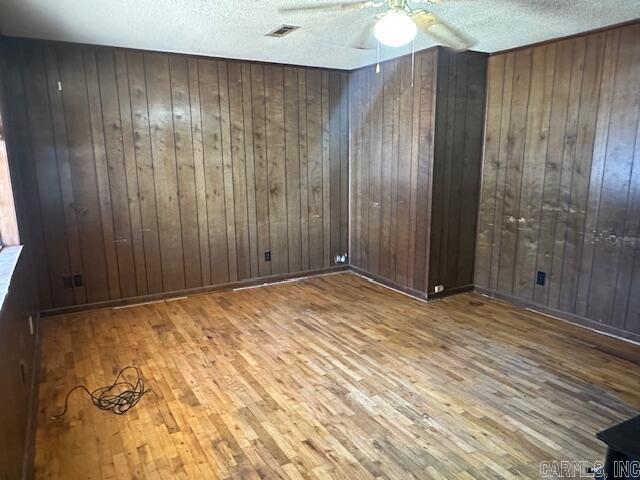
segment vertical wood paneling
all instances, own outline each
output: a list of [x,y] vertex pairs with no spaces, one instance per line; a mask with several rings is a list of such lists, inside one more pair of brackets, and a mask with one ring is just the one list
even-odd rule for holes
[[242,68],[243,123],[245,147],[246,190],[247,188],[247,215],[249,238],[249,252],[251,277],[256,277],[260,275],[259,264],[258,241],[256,213],[257,212],[256,197],[255,161],[254,150],[252,106],[252,93],[251,66],[243,63]]
[[[411,284],[408,273],[409,269],[410,221],[411,183],[411,149],[414,130],[413,126],[416,120],[413,116],[413,89],[411,85],[411,59],[407,57],[400,62],[400,75],[398,79],[400,88],[400,95],[398,103],[399,111],[399,121],[396,125],[398,132],[398,145],[396,193],[396,241],[396,270],[394,280],[403,285]],[[368,208],[369,202],[368,190],[370,174],[370,161],[366,161],[367,168],[363,170],[363,177],[366,178],[367,192],[366,203]],[[370,135],[367,144],[372,142]],[[368,229],[368,217],[365,223]]]
[[[477,232],[476,251],[475,282],[481,285],[489,285],[492,267],[492,247],[494,220],[494,213],[497,201],[496,194],[482,194],[479,209],[479,223]],[[500,56],[488,63],[487,80],[487,96],[485,121],[488,123],[501,124],[502,102],[505,80],[505,64],[506,56]],[[488,131],[485,135],[483,153],[483,167],[482,190],[494,192],[498,190],[498,173],[501,169],[500,158],[500,136]]]
[[[398,168],[400,144],[399,137],[401,127],[400,120],[400,106],[401,90],[402,68],[402,59],[397,62],[393,71],[392,90],[393,92],[391,114],[393,130],[391,138],[392,140],[390,173],[390,208],[391,214],[389,220],[389,244],[390,248],[389,257],[389,262],[390,278],[395,280],[397,272],[397,260],[398,248],[397,244],[398,184]],[[368,186],[368,178],[364,176],[364,172],[368,170],[368,159],[364,151],[361,168],[363,191],[365,185]],[[366,226],[365,223],[367,217],[363,216],[363,231]],[[368,251],[366,243],[362,250],[364,254]],[[366,269],[367,261],[365,256],[363,263]],[[369,137],[365,136],[365,145]]]
[[[69,152],[67,148],[67,131],[65,122],[62,93],[57,88],[57,81],[61,78],[56,50],[54,45],[45,45],[46,77],[48,84],[50,111],[54,141],[53,146],[55,150],[59,181],[58,185],[61,193],[65,222],[65,226],[70,264],[70,270],[67,274],[83,271],[77,217],[74,203],[73,188],[71,180],[71,171],[69,161]],[[74,302],[81,303],[86,302],[86,291],[84,287],[73,287]],[[108,262],[114,258],[116,248],[112,245],[106,252]],[[110,274],[110,288],[119,288],[116,277]],[[65,305],[66,301],[55,300],[57,305]],[[45,260],[38,258],[39,253],[34,251],[34,255],[40,262]],[[58,278],[51,280],[60,284],[62,279]]]
[[32,93],[26,99],[26,111],[31,133],[31,149],[35,162],[35,168],[38,196],[42,213],[42,225],[46,241],[44,246],[47,256],[53,258],[48,272],[53,297],[62,305],[73,302],[73,291],[64,288],[60,280],[61,276],[70,274],[71,269],[65,228],[64,210],[62,206],[62,198],[59,186],[59,178],[56,159],[56,151],[50,145],[54,145],[50,114],[44,62],[41,46],[32,45],[26,53],[24,67],[24,88]]
[[[129,89],[128,93],[131,101],[132,115],[132,131],[137,173],[138,192],[140,209],[143,244],[148,293],[157,293],[163,291],[163,269],[160,251],[160,240],[158,224],[158,210],[156,198],[156,189],[154,181],[155,173],[151,145],[151,134],[144,61],[142,53],[126,53],[126,59],[128,70]],[[122,89],[120,94],[127,95],[126,91]]]
[[474,246],[480,174],[486,62],[486,55],[471,53],[453,55],[441,49],[434,49],[416,54],[413,80],[411,58],[407,57],[383,63],[379,75],[372,66],[350,74],[351,148],[351,260],[355,266],[407,288],[423,292],[433,291],[435,284],[444,284],[445,288],[468,287],[473,283]]
[[[565,130],[568,108],[568,95],[571,79],[573,46],[572,42],[560,42],[556,48],[556,62],[554,70],[554,79],[546,154],[542,195],[543,199],[537,243],[537,270],[551,272],[555,242],[555,237],[558,217],[557,200],[560,189],[563,170],[563,146],[565,142]],[[547,303],[553,276],[549,275],[549,280],[543,285],[534,284],[533,302]]]
[[[394,126],[393,109],[395,92],[394,88],[394,72],[397,67],[396,61],[383,64],[381,74],[383,81],[383,89],[382,96],[378,97],[382,103],[383,117],[381,163],[382,200],[381,198],[382,222],[380,230],[379,271],[368,270],[385,278],[392,278],[393,272],[391,258],[392,253],[391,242],[391,219],[393,213],[392,183],[394,179],[392,170],[394,145],[393,136]],[[354,181],[360,183],[362,180],[356,168],[352,168],[352,174]],[[358,238],[352,248],[358,252],[361,247],[361,242]],[[358,225],[360,217],[355,209],[355,216],[352,216],[352,222]],[[351,108],[355,109],[360,103],[354,103]],[[356,134],[356,142],[359,142],[360,135]],[[369,75],[374,75],[373,71]]]
[[[383,97],[384,77],[381,73],[370,79],[370,92],[369,127],[369,133],[371,137],[370,150],[369,187],[370,201],[368,211],[368,218],[369,224],[367,241],[369,254],[368,269],[373,272],[380,272],[380,242],[381,236],[383,180],[381,176],[382,165],[386,162],[382,162],[383,140]],[[424,57],[419,55],[419,59]]]
[[[0,366],[0,380],[8,394],[2,396],[2,407],[0,411],[0,437],[2,441],[0,452],[0,477],[7,479],[33,478],[33,471],[31,467],[29,448],[33,448],[31,443],[33,434],[31,428],[32,408],[36,395],[32,388],[34,376],[39,368],[34,359],[39,358],[34,354],[38,347],[35,336],[29,333],[28,315],[33,315],[37,309],[36,292],[30,253],[24,248],[19,257],[4,299],[0,319],[0,348],[3,353],[3,360]],[[3,252],[10,261],[20,247],[9,247],[13,253]],[[13,184],[19,183],[18,175],[14,175]]]
[[196,199],[194,153],[193,149],[192,126],[189,89],[189,75],[187,58],[177,55],[170,55],[169,60],[173,118],[173,131],[177,170],[178,190],[180,218],[180,225],[184,255],[184,264],[185,286],[191,288],[202,285],[200,258],[200,248],[198,218]]
[[[637,280],[638,271],[639,175],[638,125],[640,120],[640,25],[629,26],[493,57],[489,60],[489,112],[486,126],[480,237],[477,250],[476,283],[487,289],[565,312],[621,330],[640,332],[640,284]],[[508,163],[493,162],[496,138],[507,138]],[[506,88],[509,82],[508,70],[498,73],[514,54],[516,58],[512,95]],[[548,273],[545,286],[535,285],[537,270]],[[489,252],[500,255],[496,283],[492,282],[495,260]],[[522,169],[513,168],[514,153],[522,152]],[[511,240],[513,225],[518,222],[516,250]],[[494,180],[501,175],[505,176],[504,187]],[[523,128],[527,132],[525,144],[520,143]],[[516,61],[530,56],[533,62]]]
[[167,291],[177,290],[185,288],[185,274],[181,225],[174,132],[170,75],[168,57],[160,54],[144,54],[144,63],[146,76],[149,117],[149,126],[151,133],[151,146],[157,207],[158,228],[160,239],[160,250],[162,266],[163,289]]
[[341,178],[340,183],[341,192],[340,199],[340,253],[348,254],[349,248],[349,104],[348,85],[349,75],[341,72],[340,77],[340,127],[339,132],[341,141],[340,146],[340,174]]
[[435,109],[435,97],[436,89],[433,84],[435,77],[436,60],[435,56],[422,56],[418,62],[421,67],[418,71],[420,75],[420,90],[419,94],[420,100],[418,120],[419,124],[418,163],[416,199],[416,224],[414,274],[414,289],[421,291],[425,291],[427,287],[428,267],[431,235],[432,181],[433,166],[432,155],[434,144],[434,129],[430,127],[433,121]]
[[251,278],[251,273],[248,209],[246,156],[245,148],[244,133],[243,93],[242,84],[242,64],[230,63],[227,70],[228,76],[231,136],[231,147],[233,170],[233,199],[235,218],[236,251],[238,268],[238,279]]
[[[457,260],[459,253],[456,245],[459,240],[460,219],[462,212],[462,203],[455,200],[460,198],[462,191],[462,182],[464,142],[463,137],[467,124],[467,89],[469,80],[468,75],[468,58],[442,55],[444,58],[449,57],[450,67],[448,81],[451,82],[446,96],[450,98],[451,106],[446,125],[447,142],[445,155],[435,157],[434,169],[444,162],[444,182],[438,174],[434,174],[434,181],[443,187],[441,192],[443,199],[440,218],[441,232],[440,236],[441,242],[440,254],[434,253],[431,257],[433,274],[430,279],[429,286],[431,290],[437,284],[442,284],[445,288],[455,285],[455,280],[457,273]],[[434,222],[432,228],[439,226]],[[438,124],[436,128],[442,127]]]
[[586,53],[583,71],[575,151],[575,161],[572,177],[569,215],[563,260],[563,276],[561,287],[559,307],[563,310],[575,311],[576,301],[584,235],[584,226],[589,185],[589,172],[590,172],[600,87],[600,79],[603,60],[604,40],[604,34],[587,36],[585,48]]
[[521,199],[517,217],[516,257],[523,259],[514,268],[514,293],[529,300],[533,299],[533,286],[531,277],[536,265],[542,197],[545,175],[545,163],[534,161],[538,158],[544,158],[548,148],[548,134],[553,87],[556,47],[553,43],[544,48],[534,50],[532,58],[532,73],[526,122],[527,126],[522,176]]
[[227,220],[225,206],[224,186],[222,158],[220,110],[220,99],[218,79],[218,67],[216,62],[198,60],[199,70],[202,117],[205,186],[207,199],[207,218],[209,229],[211,280],[213,284],[229,282],[229,257],[227,247]]
[[284,91],[283,68],[279,66],[265,66],[265,73],[266,135],[267,139],[267,163],[269,194],[269,213],[271,256],[271,267],[273,275],[286,272],[288,268],[288,255],[282,255],[287,252],[288,244],[288,237],[286,176],[284,112]]
[[[628,258],[625,265],[620,260],[628,255],[627,244],[636,238],[627,237],[626,223],[628,218],[632,223],[640,214],[640,210],[629,211],[629,193],[633,187],[630,181],[638,179],[633,175],[634,157],[636,150],[636,134],[640,112],[640,35],[634,35],[632,30],[622,30],[618,50],[618,60],[614,80],[610,77],[604,81],[613,83],[608,126],[607,148],[601,178],[600,187],[596,228],[597,232],[608,232],[595,245],[591,267],[592,280],[587,307],[587,315],[599,321],[609,321],[617,328],[624,328],[628,293],[617,288],[619,280],[624,280],[629,277],[627,266],[630,262]],[[618,307],[622,303],[624,308]]]
[[420,115],[422,86],[421,88],[422,76],[421,72],[423,57],[419,56],[414,62],[415,75],[414,76],[414,88],[412,88],[412,97],[411,101],[412,117],[410,148],[411,155],[410,160],[411,167],[410,171],[409,200],[409,238],[408,259],[416,259],[416,261],[407,261],[407,282],[411,281],[415,281],[415,264],[419,261],[416,253],[417,221],[418,169],[418,158],[419,140],[421,136],[420,125]]
[[135,142],[133,131],[133,119],[131,101],[129,90],[129,76],[126,53],[121,51],[116,51],[115,58],[117,87],[121,122],[124,159],[128,199],[128,204],[131,227],[131,240],[133,251],[137,289],[137,294],[142,295],[148,293],[148,284],[145,261],[145,254],[139,190],[138,185],[138,174],[136,161]]
[[342,188],[341,165],[341,149],[342,145],[341,124],[342,91],[341,90],[341,74],[337,72],[331,72],[329,75],[329,178],[329,194],[330,246],[329,251],[333,253],[341,252],[341,202]]
[[460,197],[453,199],[461,204],[461,211],[458,220],[458,238],[451,239],[457,246],[457,252],[455,256],[456,274],[452,286],[467,286],[473,284],[474,280],[475,249],[481,176],[482,149],[486,96],[486,87],[487,65],[486,57],[479,55],[470,55],[467,59],[468,66],[467,75],[465,127],[463,133],[463,159],[461,172],[459,172],[460,190]]
[[515,52],[514,66],[513,89],[509,127],[510,133],[506,147],[506,166],[505,189],[503,204],[504,227],[501,233],[502,238],[499,259],[499,265],[498,288],[513,292],[514,284],[514,271],[512,261],[516,251],[520,201],[522,189],[522,176],[524,155],[531,74],[532,53],[529,49]]
[[552,262],[549,281],[549,305],[557,309],[560,303],[561,289],[564,273],[563,265],[568,226],[568,221],[571,205],[571,186],[573,175],[578,127],[578,120],[585,55],[585,38],[578,38],[574,44],[569,93],[567,108],[567,118],[565,126],[561,176],[560,183],[558,211],[555,233]]
[[323,266],[329,266],[331,259],[330,255],[331,249],[330,193],[331,195],[330,176],[330,104],[329,73],[324,71],[321,74],[321,99],[322,121],[322,200],[323,236],[323,249],[325,253]]
[[307,70],[306,75],[307,102],[306,106],[307,116],[307,173],[308,185],[307,194],[309,224],[308,228],[310,269],[323,268],[325,256],[323,230],[324,226],[323,217],[323,151],[322,140],[323,136],[322,129],[322,85],[321,72],[316,70]]
[[228,70],[226,62],[217,62],[218,72],[218,82],[220,117],[219,116],[220,123],[222,163],[223,189],[224,205],[226,221],[226,238],[228,259],[229,277],[229,281],[234,281],[238,280],[238,240],[236,234],[234,192],[233,171],[233,163],[231,145],[230,102],[228,82]]
[[[502,231],[504,223],[504,192],[506,184],[507,161],[508,147],[510,139],[507,134],[510,121],[511,111],[511,101],[513,94],[513,85],[515,58],[515,53],[507,55],[505,61],[503,92],[503,99],[500,118],[500,122],[501,128],[498,139],[499,145],[498,161],[500,166],[496,181],[496,190],[495,213],[489,217],[493,220],[495,226],[492,233],[492,237],[490,283],[493,289],[497,287],[500,271],[499,266]],[[489,136],[489,131],[485,126],[485,133]]]
[[[284,102],[285,108],[284,112],[285,132],[286,184],[288,231],[288,269],[296,271],[302,270],[301,231],[300,172],[299,117],[298,107],[299,103],[298,80],[298,70],[294,68],[284,68]],[[339,215],[335,220],[332,216],[332,221],[339,220]]]
[[200,101],[200,77],[197,59],[189,58],[188,63],[189,93],[189,104],[190,108],[194,163],[194,176],[198,225],[200,265],[202,284],[207,285],[211,283],[210,253],[207,206],[207,194],[205,177],[204,148],[202,126],[202,113]]
[[[183,56],[65,45],[48,42],[12,40],[12,54],[6,57],[7,122],[17,131],[10,149],[25,181],[21,187],[29,205],[28,235],[34,244],[41,275],[39,282],[44,307],[58,307],[217,284],[275,274],[291,273],[333,265],[335,255],[346,251],[348,220],[348,74],[321,70],[191,58]],[[69,289],[63,288],[62,276],[83,274],[84,285]],[[264,260],[264,252],[271,251],[271,262]]]
[[615,79],[617,66],[617,52],[619,47],[620,31],[614,30],[607,33],[605,56],[603,64],[602,83],[599,94],[599,102],[596,128],[597,136],[594,143],[590,175],[587,211],[585,223],[585,233],[583,241],[583,247],[576,305],[576,313],[586,316],[589,299],[591,277],[589,269],[593,261],[593,256],[595,248],[595,234],[599,214],[598,207],[601,196],[609,131],[608,125],[610,124],[614,82],[607,79]]
[[[301,256],[302,270],[309,269],[310,264],[309,251],[310,240],[309,235],[310,214],[309,209],[309,200],[308,155],[307,104],[307,72],[304,70],[299,70],[297,75],[298,79],[298,99],[297,103],[298,107],[299,175],[300,203]],[[348,230],[349,226],[347,224],[345,234],[348,235]],[[343,161],[348,167],[348,158]],[[347,203],[344,208],[349,208]],[[348,156],[348,146],[346,152]],[[346,87],[343,91],[347,92]]]
[[74,204],[77,214],[78,228],[80,239],[80,248],[84,270],[85,282],[92,287],[87,289],[87,302],[107,301],[110,297],[108,282],[102,220],[98,195],[98,186],[93,142],[91,117],[82,49],[77,46],[65,46],[60,49],[59,54],[61,69],[61,80],[63,84],[63,104],[67,134],[67,144],[74,198]]
[[445,291],[457,288],[467,288],[473,284],[474,254],[479,198],[482,138],[482,129],[485,105],[486,67],[486,56],[472,52],[455,55],[441,49],[438,59],[435,138],[432,180],[433,187],[430,226],[429,268],[427,290],[434,293],[436,285],[443,285]]
[[[630,292],[627,297],[626,314],[624,325],[624,329],[640,334],[640,296],[634,293],[640,291],[640,238],[640,227],[639,222],[640,216],[636,216],[628,218],[627,231],[627,242],[630,250],[633,249],[633,261],[629,262],[631,271],[628,287]],[[628,207],[631,212],[636,212],[640,210],[640,121],[637,126],[636,137],[636,146],[634,154],[633,176],[631,182],[632,186],[629,193]]]
[[[133,248],[133,240],[129,209],[129,196],[124,156],[124,140],[119,103],[110,100],[119,98],[116,81],[115,56],[112,50],[99,49],[96,53],[91,50],[86,51],[85,57],[88,83],[90,87],[90,107],[92,111],[92,123],[94,127],[94,140],[104,142],[105,163],[96,151],[97,178],[105,183],[103,187],[106,191],[102,209],[103,228],[109,241],[115,245],[117,264],[107,263],[107,269],[115,268],[119,278],[120,292],[115,294],[127,297],[136,296],[137,290]],[[113,236],[111,228],[104,228],[105,225],[111,227],[113,223]],[[99,87],[96,91],[92,92],[93,87]],[[112,246],[105,244],[105,249]]]
[[254,165],[257,229],[259,272],[260,276],[271,275],[271,263],[265,261],[263,252],[270,250],[269,193],[269,187],[267,161],[266,130],[264,67],[260,65],[251,65],[251,72],[253,114],[254,160]]

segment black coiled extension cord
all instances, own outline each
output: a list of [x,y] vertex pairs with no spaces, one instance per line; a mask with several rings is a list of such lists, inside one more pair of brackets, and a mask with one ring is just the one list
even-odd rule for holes
[[[52,421],[62,418],[66,413],[68,409],[68,403],[70,395],[76,390],[84,390],[91,398],[95,406],[102,410],[108,410],[117,415],[122,415],[135,406],[145,394],[151,391],[150,389],[145,389],[144,381],[138,367],[132,366],[127,366],[120,371],[114,381],[111,385],[99,388],[91,391],[84,385],[78,385],[71,389],[66,395],[64,409],[60,414],[51,417]],[[119,381],[124,372],[130,369],[135,370],[137,375],[137,379],[135,383],[124,381]],[[114,390],[119,391],[119,393],[114,393]]]

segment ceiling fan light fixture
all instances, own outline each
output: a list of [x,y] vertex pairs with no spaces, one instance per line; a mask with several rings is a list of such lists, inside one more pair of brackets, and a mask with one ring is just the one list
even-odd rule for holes
[[391,9],[377,22],[374,28],[374,35],[379,42],[390,47],[399,47],[407,44],[415,38],[417,32],[417,28],[415,23],[405,11],[400,9]]

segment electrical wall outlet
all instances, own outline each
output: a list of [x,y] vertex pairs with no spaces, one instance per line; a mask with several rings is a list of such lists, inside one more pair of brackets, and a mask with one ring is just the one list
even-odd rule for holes
[[444,286],[442,285],[436,285],[434,289],[435,293],[440,293],[444,291]]
[[542,286],[546,285],[545,284],[546,274],[547,273],[540,271],[537,272],[536,280],[536,284]]
[[264,254],[264,258],[265,262],[270,262],[271,260],[271,252],[269,251],[265,251]]
[[336,264],[343,264],[347,262],[348,255],[345,253],[343,254],[337,254],[334,259]]
[[67,288],[82,287],[83,285],[83,278],[82,274],[71,274],[73,275],[62,276],[63,288]]

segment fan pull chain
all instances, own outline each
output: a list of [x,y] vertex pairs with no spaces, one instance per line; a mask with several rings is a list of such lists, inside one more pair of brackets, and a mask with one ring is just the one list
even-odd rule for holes
[[411,86],[413,89],[414,85],[414,76],[415,56],[415,37],[412,41],[412,48],[411,67]]
[[377,46],[377,59],[376,70],[376,74],[379,74],[380,72],[380,42],[378,39]]

